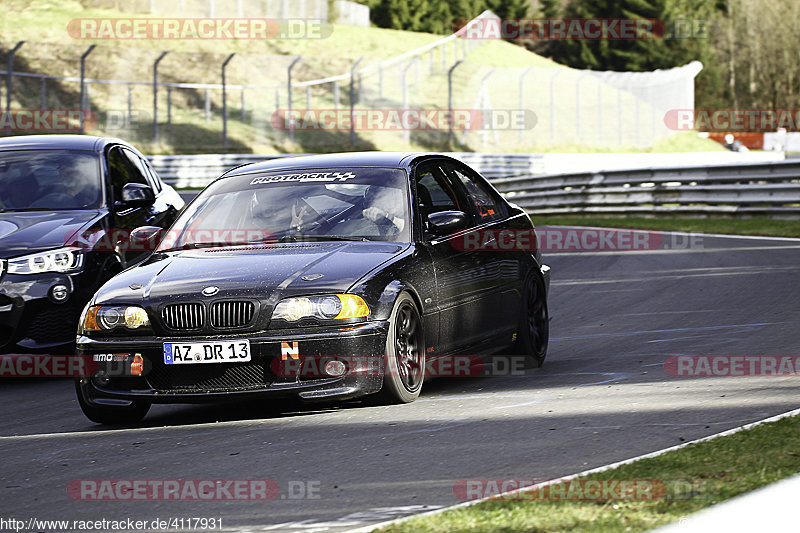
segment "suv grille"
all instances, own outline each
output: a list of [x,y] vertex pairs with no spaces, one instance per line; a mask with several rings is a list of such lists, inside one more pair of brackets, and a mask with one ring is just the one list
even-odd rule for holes
[[254,304],[249,301],[225,301],[213,303],[210,310],[210,317],[211,325],[216,328],[231,328],[244,326],[250,323],[253,317],[255,308]]
[[175,330],[198,329],[204,326],[205,310],[202,304],[198,303],[185,303],[183,304],[171,304],[162,309],[162,318],[167,327]]

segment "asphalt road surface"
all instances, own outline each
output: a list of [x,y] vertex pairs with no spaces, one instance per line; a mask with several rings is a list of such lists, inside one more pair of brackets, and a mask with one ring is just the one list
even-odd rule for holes
[[[649,251],[551,252],[545,256],[553,271],[550,299],[552,344],[544,367],[517,375],[430,381],[416,403],[396,406],[368,406],[359,402],[317,407],[252,402],[219,406],[155,406],[139,428],[107,430],[86,420],[78,408],[71,382],[55,380],[6,381],[0,385],[0,518],[75,520],[145,520],[198,517],[221,518],[224,530],[335,531],[350,529],[415,512],[459,503],[452,486],[460,480],[511,478],[538,479],[566,475],[702,437],[795,408],[800,404],[800,379],[789,377],[684,378],[667,375],[663,362],[672,355],[800,355],[800,240],[773,240],[703,236],[688,243],[686,237],[666,235],[667,247]],[[198,480],[270,479],[280,486],[280,494],[270,501],[82,501],[71,498],[66,488],[79,479]]]

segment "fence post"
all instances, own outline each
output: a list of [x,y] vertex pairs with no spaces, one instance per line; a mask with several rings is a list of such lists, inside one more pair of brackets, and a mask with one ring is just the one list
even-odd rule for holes
[[210,93],[209,89],[205,89],[204,94],[204,109],[205,121],[206,123],[210,122]]
[[[407,87],[407,72],[409,68],[413,65],[417,63],[417,57],[413,57],[401,71],[402,81],[402,107],[404,114],[408,108]],[[404,136],[407,142],[410,137],[410,133],[408,129],[404,129],[405,133]]]
[[153,142],[157,143],[159,139],[158,118],[158,102],[157,98],[158,80],[158,64],[168,53],[168,51],[163,51],[155,61],[153,65]]
[[13,72],[15,55],[18,50],[26,41],[19,41],[9,52],[7,59],[6,86],[6,112],[10,112],[10,107],[12,96],[13,83],[12,78],[13,78],[12,73]]
[[290,141],[294,141],[294,119],[292,115],[292,102],[293,104],[292,95],[292,70],[296,64],[300,61],[302,56],[296,56],[287,69],[287,117],[289,121],[288,125],[289,129],[289,137]]
[[[518,110],[522,111],[524,107],[524,81],[525,77],[529,74],[533,67],[532,66],[526,68],[520,76],[519,81]],[[518,132],[518,142],[522,142],[523,132],[521,128]]]
[[448,108],[449,112],[448,129],[448,142],[452,143],[454,136],[453,124],[454,118],[453,100],[452,85],[452,76],[455,69],[463,62],[458,61],[448,70]]
[[338,112],[339,107],[340,93],[340,89],[338,80],[336,80],[332,83],[334,84],[333,89],[333,93],[334,109]]
[[223,128],[223,149],[226,153],[228,149],[227,122],[227,109],[226,86],[226,68],[228,64],[234,57],[236,53],[231,53],[222,64],[221,70],[222,80],[222,94]]
[[576,120],[575,119],[576,127],[576,139],[579,145],[580,144],[581,138],[581,113],[580,94],[581,80],[589,74],[587,72],[583,72],[577,79],[575,85],[575,98]]
[[550,83],[550,137],[551,143],[555,143],[555,126],[556,122],[555,99],[554,87],[555,85],[555,80],[563,71],[559,69],[551,76]]
[[40,94],[41,100],[40,107],[43,111],[47,106],[47,93],[46,78],[42,76],[41,81],[41,85]]
[[127,87],[127,114],[128,124],[132,123],[132,85],[129,84]]
[[351,144],[355,145],[356,136],[355,131],[354,108],[356,99],[355,96],[355,70],[359,64],[363,61],[364,57],[361,57],[352,64],[350,71],[350,138]]
[[[97,47],[94,44],[89,46],[87,50],[82,55],[80,61],[80,98],[79,102],[80,110],[80,132],[84,134],[84,113],[85,87],[85,63],[87,56]],[[10,93],[8,96],[10,99]]]
[[241,89],[240,100],[241,98],[240,113],[240,118],[243,123],[246,119],[245,102],[245,89],[244,85]]
[[171,113],[172,101],[171,97],[172,87],[168,85],[167,88],[167,123],[171,125]]

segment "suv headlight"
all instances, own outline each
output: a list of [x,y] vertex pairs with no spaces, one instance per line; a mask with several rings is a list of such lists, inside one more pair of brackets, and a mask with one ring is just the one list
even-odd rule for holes
[[33,274],[49,272],[57,272],[62,273],[78,271],[83,267],[83,255],[78,249],[72,248],[61,248],[55,250],[28,255],[8,260],[8,272],[15,274]]
[[137,306],[105,306],[91,306],[86,309],[81,320],[81,326],[84,331],[111,331],[118,327],[124,327],[130,329],[136,329],[141,327],[150,325],[149,319],[145,309]]
[[367,304],[360,296],[351,294],[335,294],[331,295],[300,297],[294,297],[281,300],[275,308],[272,314],[272,319],[284,320],[288,322],[297,322],[304,319],[312,319],[329,320],[362,318],[370,315],[370,310]]

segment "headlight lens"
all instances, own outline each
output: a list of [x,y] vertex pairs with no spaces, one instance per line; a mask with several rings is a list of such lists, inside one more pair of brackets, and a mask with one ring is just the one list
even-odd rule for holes
[[82,324],[84,331],[100,331],[104,330],[109,331],[119,327],[125,327],[131,329],[135,329],[145,326],[149,326],[149,319],[146,312],[143,308],[136,306],[91,306],[86,312]]
[[336,294],[332,295],[287,298],[279,302],[273,311],[272,318],[293,322],[309,318],[313,318],[325,320],[361,318],[370,315],[370,310],[367,304],[360,296],[351,294]]
[[9,273],[20,274],[32,274],[48,272],[68,272],[80,270],[83,265],[83,255],[79,250],[72,248],[63,248],[59,249],[20,257],[8,260],[8,269]]

